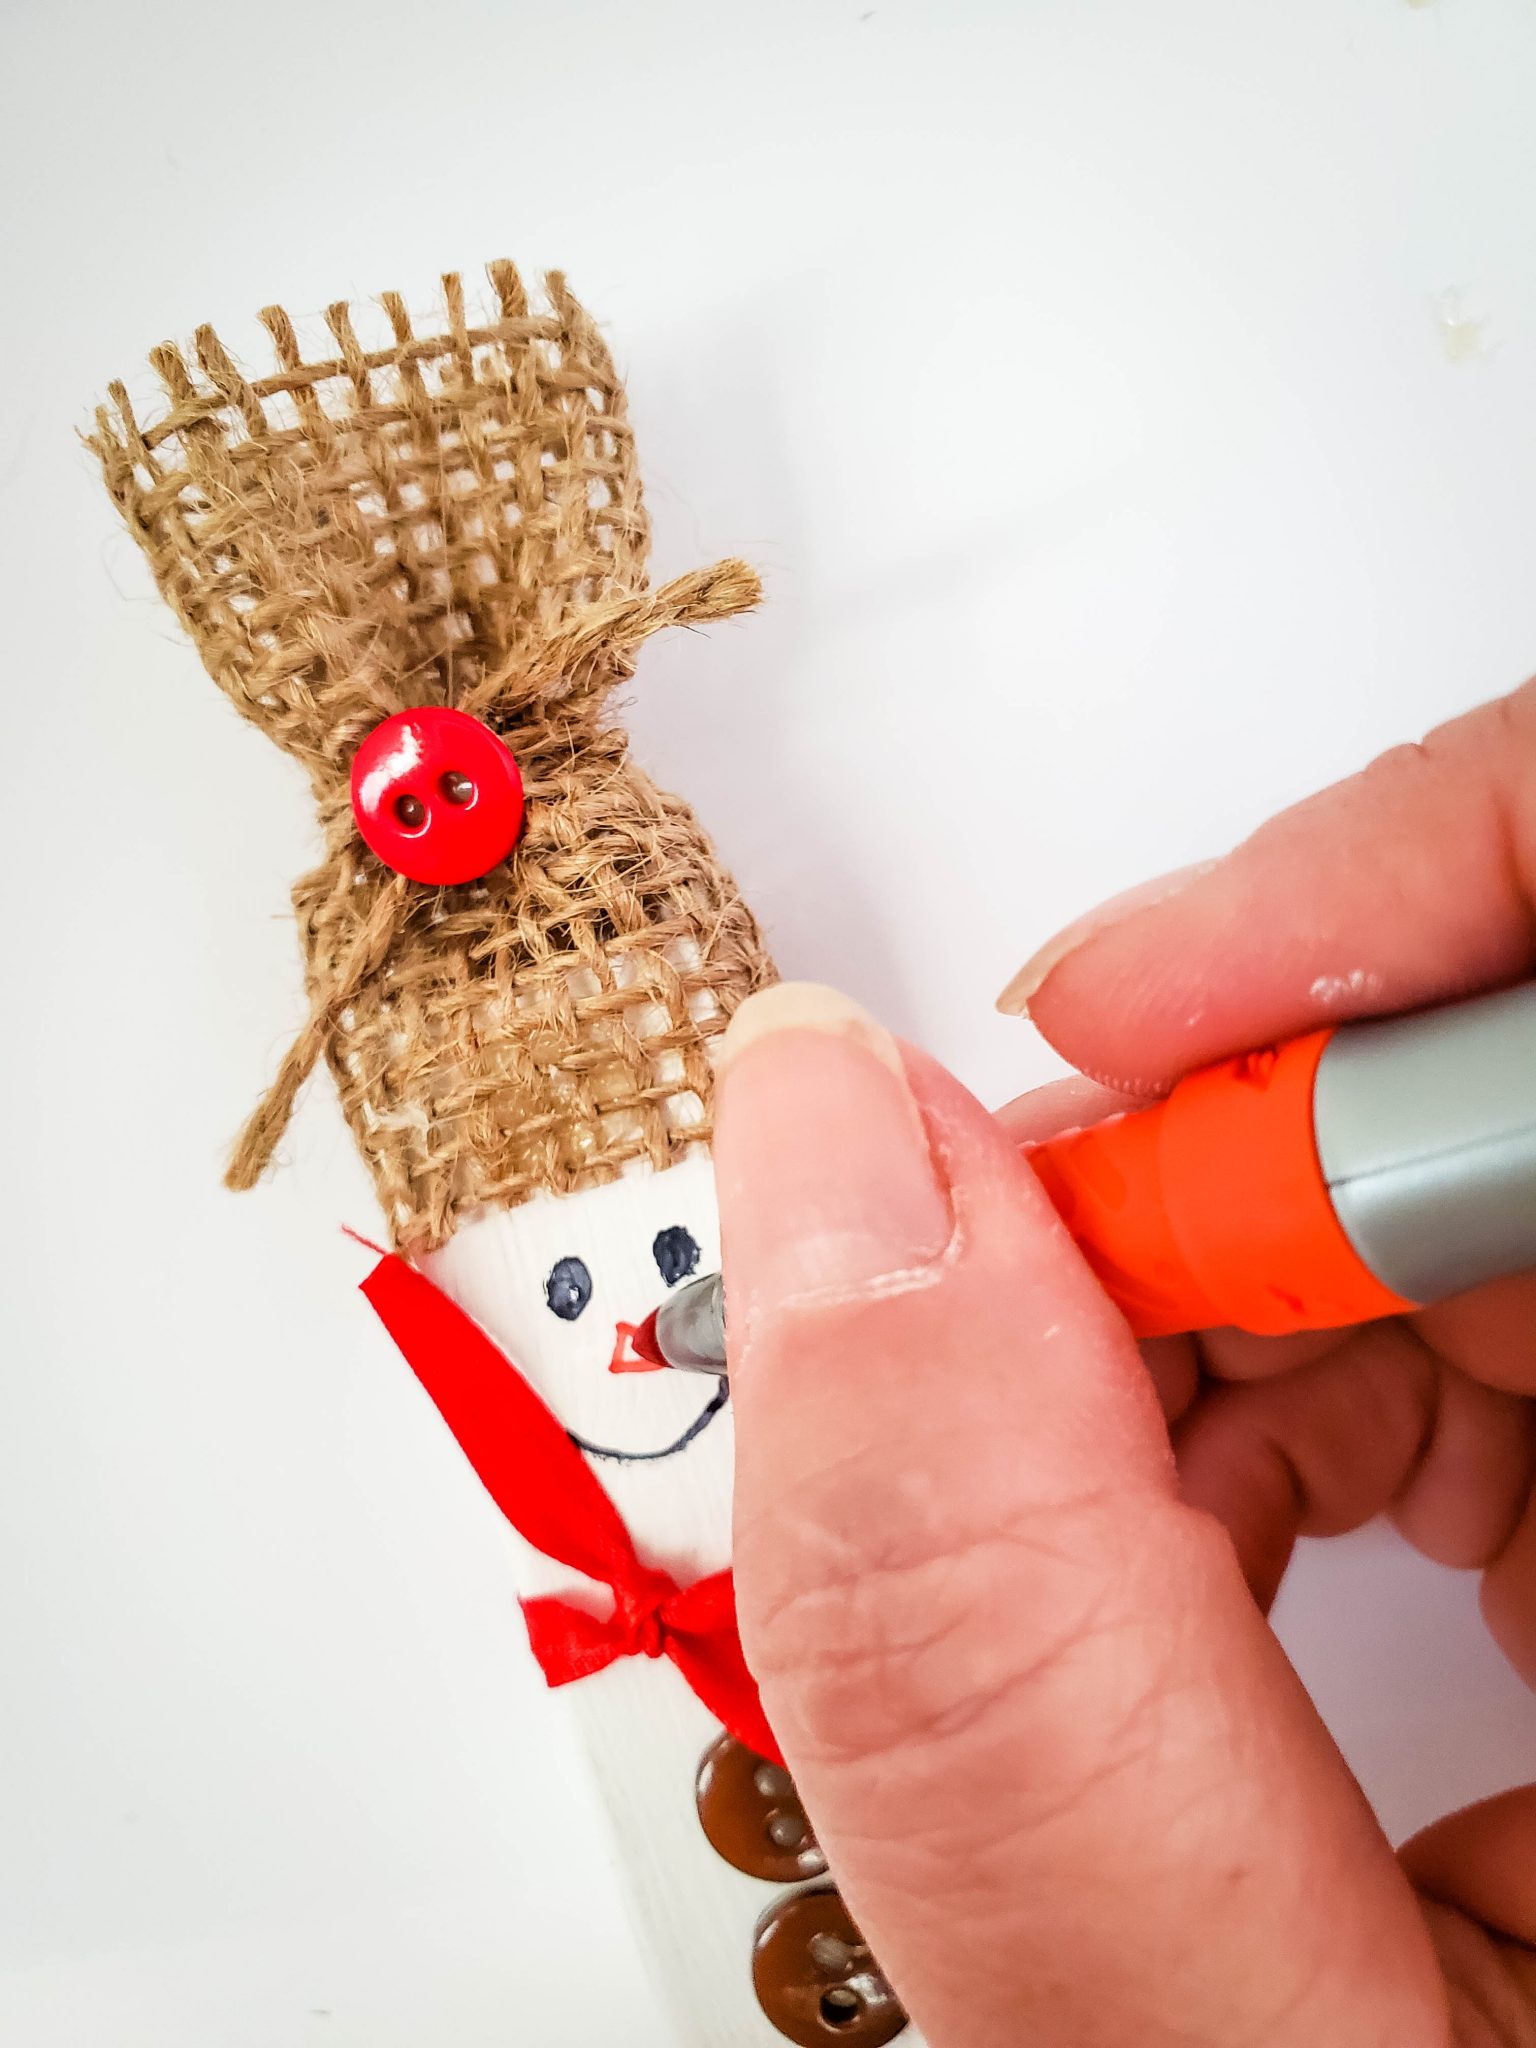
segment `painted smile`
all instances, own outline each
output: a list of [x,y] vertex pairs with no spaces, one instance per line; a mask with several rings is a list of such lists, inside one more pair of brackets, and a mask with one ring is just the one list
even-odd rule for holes
[[570,1440],[581,1450],[591,1456],[618,1462],[646,1462],[662,1460],[679,1452],[696,1439],[723,1408],[729,1396],[729,1383],[722,1379],[711,1397],[691,1424],[676,1440],[662,1448],[644,1452],[625,1451],[592,1443],[575,1432],[567,1429]]

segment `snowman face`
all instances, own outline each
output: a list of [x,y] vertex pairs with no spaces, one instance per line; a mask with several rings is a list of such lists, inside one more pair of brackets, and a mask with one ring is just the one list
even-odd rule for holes
[[462,1227],[449,1242],[423,1261],[424,1270],[495,1338],[584,1451],[603,1460],[653,1461],[681,1454],[720,1412],[729,1394],[724,1380],[652,1367],[633,1351],[633,1333],[675,1285],[719,1268],[719,1235],[712,1164],[703,1150],[660,1172],[642,1167],[607,1185],[565,1197],[541,1195],[514,1209],[486,1212]]

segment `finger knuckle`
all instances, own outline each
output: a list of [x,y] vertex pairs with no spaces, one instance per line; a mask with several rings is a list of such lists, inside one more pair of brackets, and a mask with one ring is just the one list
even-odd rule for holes
[[998,1768],[1016,1769],[1020,1752],[1036,1758],[1041,1801],[1137,1746],[1149,1707],[1167,1684],[1168,1643],[1145,1625],[1142,1565],[1134,1559],[1123,1497],[1095,1496],[1039,1509],[1028,1507],[985,1534],[963,1530],[871,1548],[831,1550],[789,1590],[754,1616],[748,1647],[772,1714],[802,1755],[839,1767],[903,1757],[906,1769],[942,1775],[964,1760],[993,1756]]

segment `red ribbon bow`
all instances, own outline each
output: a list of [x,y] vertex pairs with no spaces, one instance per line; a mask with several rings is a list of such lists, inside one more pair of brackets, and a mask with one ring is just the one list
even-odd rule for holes
[[521,1601],[534,1655],[551,1687],[588,1677],[626,1656],[667,1657],[730,1733],[773,1762],[782,1761],[740,1646],[731,1574],[727,1569],[682,1588],[668,1574],[643,1564],[617,1510],[578,1448],[531,1386],[470,1317],[405,1260],[385,1254],[361,1287],[504,1516],[534,1548],[611,1588],[613,1613],[601,1617],[557,1597]]

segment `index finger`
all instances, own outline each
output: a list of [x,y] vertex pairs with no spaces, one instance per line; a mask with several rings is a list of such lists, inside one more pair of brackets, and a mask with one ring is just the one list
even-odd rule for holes
[[1005,994],[1004,1007],[1025,1009],[1047,1040],[1084,1074],[1128,1092],[1156,1092],[1193,1067],[1349,1017],[1407,1010],[1522,979],[1536,964],[1536,688],[1536,681],[1374,761],[1367,769],[1277,816],[1229,855],[1166,893],[1089,919],[1042,951]]

